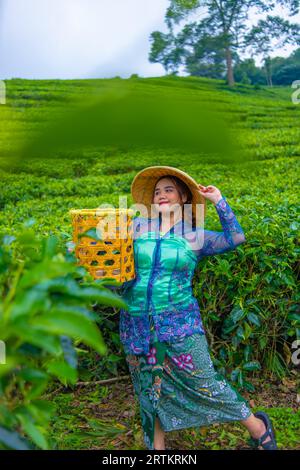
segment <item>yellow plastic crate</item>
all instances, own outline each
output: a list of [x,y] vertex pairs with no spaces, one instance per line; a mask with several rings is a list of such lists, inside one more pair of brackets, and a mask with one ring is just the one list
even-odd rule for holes
[[[75,255],[78,260],[78,264],[84,266],[95,279],[108,278],[113,278],[120,282],[128,281],[135,278],[133,242],[133,230],[132,217],[135,213],[130,209],[110,209],[73,209],[69,211],[72,220],[73,232],[73,241],[75,244]],[[101,240],[93,238],[100,233]],[[89,234],[94,236],[82,235],[91,230]],[[115,227],[115,230],[111,231],[111,227]],[[105,229],[110,228],[110,233]]]

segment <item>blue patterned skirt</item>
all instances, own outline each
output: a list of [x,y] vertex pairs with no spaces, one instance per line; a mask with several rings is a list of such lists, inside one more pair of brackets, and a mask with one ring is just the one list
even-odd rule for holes
[[155,418],[159,418],[162,429],[166,432],[185,428],[206,426],[215,423],[246,420],[252,413],[249,404],[214,368],[210,355],[207,340],[205,334],[198,333],[185,337],[176,343],[164,342],[158,342],[153,322],[150,314],[151,336],[151,349],[147,355],[126,355],[126,359],[132,379],[135,393],[139,400],[141,421],[145,444],[148,449],[154,450],[154,442]]

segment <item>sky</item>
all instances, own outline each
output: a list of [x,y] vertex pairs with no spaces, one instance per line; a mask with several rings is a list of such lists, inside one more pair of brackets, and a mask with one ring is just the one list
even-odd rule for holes
[[[163,18],[170,1],[166,0],[0,0],[0,80],[14,77],[38,79],[49,78],[102,78],[118,76],[126,78],[135,72],[141,76],[160,76],[166,74],[161,64],[151,64],[148,60],[151,32],[156,30],[168,32]],[[285,50],[277,50],[274,55],[288,56],[295,48],[289,47]],[[292,20],[300,20],[300,14]]]

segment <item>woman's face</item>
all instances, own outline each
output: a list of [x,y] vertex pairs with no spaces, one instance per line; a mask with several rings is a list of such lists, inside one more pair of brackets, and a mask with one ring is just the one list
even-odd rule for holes
[[[185,202],[186,198],[182,200],[179,192],[170,178],[166,177],[160,180],[156,185],[154,190],[153,203],[155,205],[155,209],[159,212],[164,213],[169,213],[175,203],[181,206]],[[174,212],[180,206],[174,206],[173,208]]]

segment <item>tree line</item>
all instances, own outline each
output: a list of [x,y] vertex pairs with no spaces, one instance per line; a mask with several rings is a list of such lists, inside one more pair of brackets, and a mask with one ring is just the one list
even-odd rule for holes
[[[150,36],[151,48],[149,55],[149,61],[163,64],[167,73],[177,74],[180,68],[190,75],[222,79],[226,79],[229,86],[234,86],[236,81],[250,84],[289,85],[299,77],[300,67],[300,49],[298,49],[286,59],[282,57],[271,58],[270,53],[277,49],[288,45],[300,46],[300,25],[287,18],[292,18],[299,12],[300,0],[171,0],[165,15],[165,22],[167,26],[167,32],[153,31]],[[278,11],[285,11],[285,18],[278,15]],[[262,64],[259,68],[255,62],[256,57]],[[249,19],[258,18],[255,24]],[[242,59],[241,55],[250,57]]]

